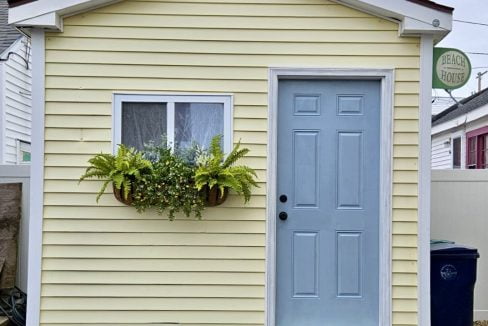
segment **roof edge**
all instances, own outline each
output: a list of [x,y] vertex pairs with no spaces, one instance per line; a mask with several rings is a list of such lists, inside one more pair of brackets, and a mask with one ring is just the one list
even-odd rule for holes
[[452,13],[454,12],[454,8],[444,5],[428,0],[406,0],[410,2],[416,3],[423,6],[441,11],[448,13]]
[[[333,1],[379,17],[399,22],[399,32],[401,36],[419,36],[425,34],[434,35],[434,39],[438,41],[447,35],[452,29],[452,8],[441,5],[425,0],[331,0]],[[21,27],[32,27],[52,29],[62,31],[63,27],[63,18],[117,2],[122,0],[64,0],[60,1],[46,0],[9,0],[15,3],[23,4],[9,8],[9,23]]]

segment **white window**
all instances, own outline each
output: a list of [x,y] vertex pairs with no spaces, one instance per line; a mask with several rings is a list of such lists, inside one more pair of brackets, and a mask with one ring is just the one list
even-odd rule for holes
[[457,137],[452,139],[452,163],[453,169],[461,169],[462,154],[462,150],[461,137]]
[[28,142],[20,140],[16,140],[17,150],[17,164],[30,164],[31,162],[31,144]]
[[165,137],[170,146],[184,148],[196,143],[202,146],[207,147],[214,136],[223,135],[223,144],[225,152],[230,152],[232,144],[232,96],[184,95],[167,96],[163,95],[138,95],[116,94],[114,100],[114,124],[113,128],[114,152],[118,144],[122,144],[139,149],[143,149],[144,145],[151,142],[158,143]]

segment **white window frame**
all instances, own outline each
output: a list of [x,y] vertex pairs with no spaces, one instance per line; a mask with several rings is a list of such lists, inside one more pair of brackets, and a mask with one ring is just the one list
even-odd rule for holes
[[233,97],[230,95],[170,95],[144,94],[114,94],[113,105],[112,147],[114,154],[117,150],[117,146],[122,142],[122,103],[130,102],[145,103],[143,102],[154,103],[165,103],[167,106],[167,138],[169,146],[174,146],[175,126],[175,103],[216,103],[223,104],[224,108],[224,128],[223,137],[224,153],[230,153],[233,143]]
[[464,133],[461,129],[459,131],[451,133],[450,150],[451,155],[448,156],[451,158],[451,169],[454,170],[454,139],[459,138],[461,138],[461,167],[455,170],[461,170],[465,168],[466,166],[466,151],[464,147],[465,145]]
[[[31,143],[29,142],[17,139],[16,142],[16,148],[17,156],[16,160],[18,165],[27,165],[31,164],[32,158],[32,154]],[[29,152],[31,155],[31,161],[23,161],[23,157],[22,152]]]

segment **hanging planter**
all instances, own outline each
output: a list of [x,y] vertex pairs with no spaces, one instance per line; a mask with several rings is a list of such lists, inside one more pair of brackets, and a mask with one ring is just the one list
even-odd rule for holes
[[203,199],[204,203],[206,207],[214,207],[218,206],[222,204],[227,200],[229,192],[229,188],[225,186],[223,194],[222,191],[216,186],[214,186],[210,189],[206,184],[200,191],[200,193]]
[[115,185],[113,185],[113,191],[114,195],[117,200],[125,205],[129,206],[133,206],[132,205],[134,201],[134,196],[132,188],[129,191],[128,195],[126,197],[125,194],[125,189],[123,185],[121,188],[122,189],[117,189]]

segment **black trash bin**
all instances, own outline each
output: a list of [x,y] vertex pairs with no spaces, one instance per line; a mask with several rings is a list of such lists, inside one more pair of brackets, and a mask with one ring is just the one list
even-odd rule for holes
[[473,326],[473,312],[474,290],[476,279],[477,260],[479,256],[477,249],[455,244],[451,242],[431,243],[431,326]]

